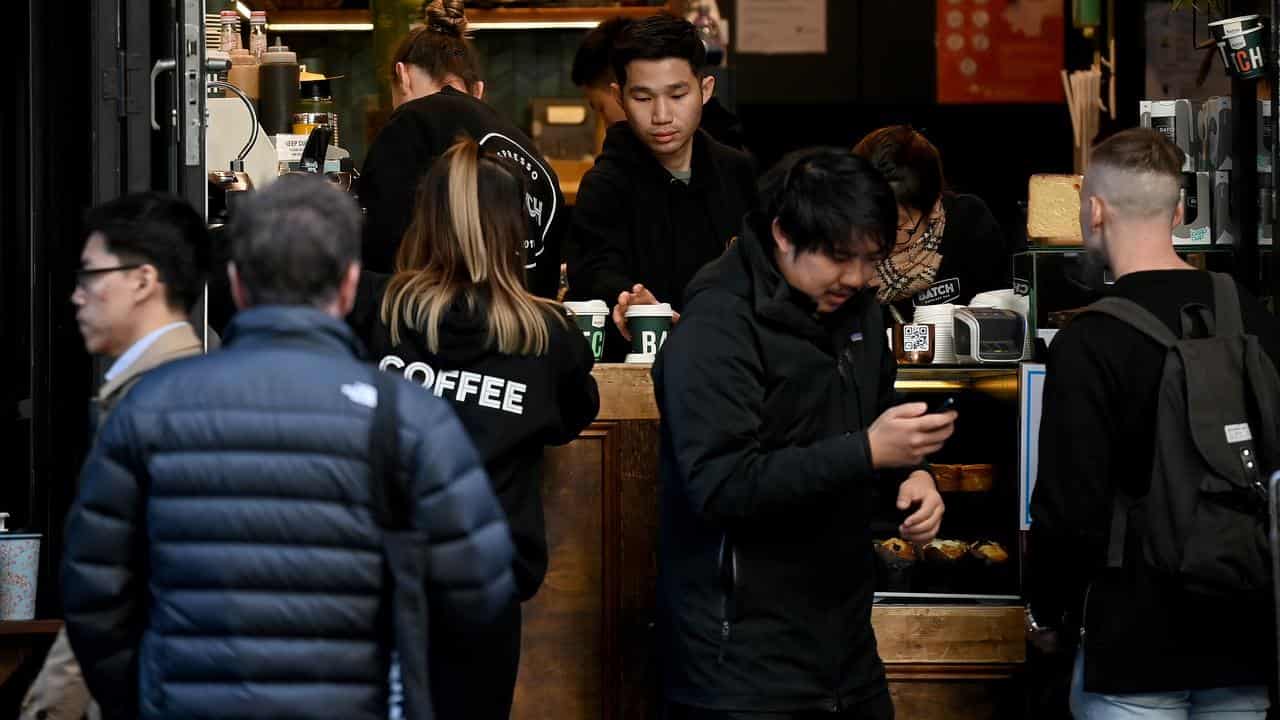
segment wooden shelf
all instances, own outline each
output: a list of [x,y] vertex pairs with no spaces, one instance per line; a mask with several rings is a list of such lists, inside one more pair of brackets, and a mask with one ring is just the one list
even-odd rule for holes
[[650,16],[667,10],[667,5],[651,6],[612,6],[606,5],[590,7],[545,7],[523,8],[498,8],[490,10],[468,9],[467,16],[469,24],[554,23],[578,23],[587,22],[598,23],[610,17],[621,16],[632,18],[641,18]]
[[[498,29],[502,26],[534,23],[553,27],[560,24],[595,24],[614,16],[633,18],[647,17],[670,9],[668,4],[655,6],[621,6],[553,7],[471,9],[467,11],[468,23],[477,30]],[[362,9],[313,10],[281,10],[270,12],[268,16],[268,31],[275,32],[277,26],[297,26],[370,25],[370,30],[373,23],[371,11]]]
[[50,620],[13,621],[0,621],[0,636],[18,636],[53,635],[57,634],[64,624],[61,620],[52,619]]

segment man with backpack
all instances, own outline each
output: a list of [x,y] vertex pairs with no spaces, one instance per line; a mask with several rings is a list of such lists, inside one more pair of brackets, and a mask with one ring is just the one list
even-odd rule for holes
[[1280,384],[1274,366],[1280,358],[1280,322],[1228,277],[1195,270],[1174,252],[1170,232],[1183,216],[1179,193],[1182,152],[1156,131],[1140,129],[1121,132],[1096,147],[1081,192],[1081,220],[1086,250],[1117,277],[1106,299],[1092,306],[1054,339],[1044,395],[1037,482],[1033,497],[1027,621],[1034,637],[1080,638],[1071,690],[1071,709],[1077,719],[1231,717],[1264,719],[1275,658],[1265,482],[1279,463]]

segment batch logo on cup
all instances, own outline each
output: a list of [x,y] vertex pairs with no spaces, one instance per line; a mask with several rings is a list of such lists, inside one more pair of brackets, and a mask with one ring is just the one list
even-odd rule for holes
[[584,302],[568,302],[564,303],[565,308],[573,315],[578,328],[582,333],[592,352],[595,361],[600,361],[603,356],[605,341],[605,332],[606,320],[609,313],[608,306],[601,300],[592,300]]
[[654,305],[632,305],[625,313],[627,325],[632,337],[632,347],[627,361],[634,362],[651,362],[664,344],[672,326],[673,310],[669,304],[662,303]]

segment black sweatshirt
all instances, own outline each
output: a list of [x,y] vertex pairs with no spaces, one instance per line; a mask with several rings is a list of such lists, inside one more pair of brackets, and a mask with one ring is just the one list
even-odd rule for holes
[[440,353],[429,352],[423,334],[402,328],[400,345],[392,345],[389,328],[379,320],[381,303],[389,277],[366,272],[362,273],[356,305],[347,320],[382,369],[400,374],[450,402],[482,458],[496,494],[505,512],[516,550],[514,573],[521,600],[534,596],[547,570],[547,549],[540,491],[544,446],[569,443],[594,420],[599,408],[599,397],[592,371],[593,363],[589,347],[576,327],[548,316],[551,339],[549,352],[541,356],[504,355],[489,347],[484,309],[469,312],[460,301],[443,316]]
[[477,140],[488,154],[504,156],[524,171],[527,188],[526,204],[530,225],[530,239],[526,245],[528,286],[534,294],[554,298],[559,289],[561,237],[566,231],[565,202],[555,173],[528,136],[483,102],[447,86],[441,92],[405,103],[396,109],[369,149],[359,185],[359,198],[367,213],[363,244],[363,266],[374,272],[392,272],[395,252],[411,219],[417,186],[436,160],[464,134]]
[[967,305],[976,294],[1011,287],[1011,256],[1005,235],[985,203],[978,196],[946,193],[942,198],[946,221],[940,248],[942,259],[935,282],[912,297],[893,303],[909,322],[916,307],[949,303]]
[[[582,181],[573,214],[572,253],[569,259],[569,297],[576,299],[599,299],[614,306],[620,293],[639,283],[644,285],[661,301],[681,310],[686,285],[703,265],[721,255],[741,226],[743,215],[756,205],[755,171],[750,157],[717,142],[701,129],[695,136],[689,185],[671,176],[625,122],[609,128],[602,153]],[[612,358],[623,347],[611,337],[605,349]]]
[[[1026,591],[1038,623],[1062,627],[1070,638],[1085,620],[1086,690],[1110,694],[1183,690],[1267,683],[1273,661],[1270,605],[1197,598],[1135,567],[1105,570],[1113,498],[1120,487],[1132,494],[1145,494],[1152,472],[1157,397],[1166,351],[1131,327],[1109,316],[1089,314],[1077,318],[1053,340],[1043,403],[1037,483],[1033,494],[1031,552]],[[1180,307],[1195,302],[1214,308],[1211,278],[1202,271],[1135,272],[1118,280],[1109,294],[1133,300],[1161,318],[1176,334],[1181,335]],[[1245,291],[1239,292],[1245,331],[1258,336],[1265,353],[1280,366],[1280,322]]]

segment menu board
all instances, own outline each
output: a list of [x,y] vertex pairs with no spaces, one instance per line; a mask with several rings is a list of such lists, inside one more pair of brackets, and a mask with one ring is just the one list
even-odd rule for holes
[[1064,66],[1065,22],[1062,0],[937,0],[937,102],[942,103],[1065,103],[1060,73]]

